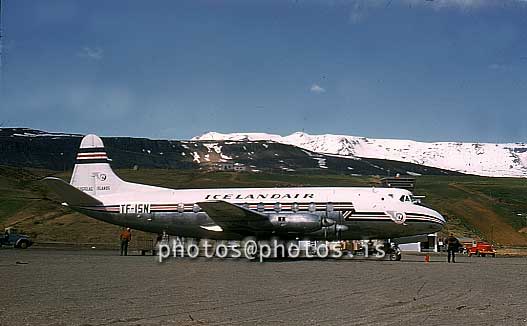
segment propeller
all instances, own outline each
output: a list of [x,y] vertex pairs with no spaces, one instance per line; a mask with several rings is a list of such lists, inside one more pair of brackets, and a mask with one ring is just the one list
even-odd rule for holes
[[340,224],[336,224],[335,227],[335,229],[338,241],[339,240],[341,240],[343,231],[347,231],[349,228],[348,226]]
[[328,227],[334,225],[336,223],[335,220],[332,219],[325,216],[324,215],[321,219],[321,223],[322,227]]

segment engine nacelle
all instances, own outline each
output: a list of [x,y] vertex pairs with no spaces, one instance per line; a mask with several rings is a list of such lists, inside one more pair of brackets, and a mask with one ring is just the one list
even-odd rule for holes
[[318,215],[314,214],[305,213],[301,213],[283,214],[277,213],[275,214],[270,214],[269,218],[271,222],[275,228],[277,232],[298,233],[306,233],[313,232],[319,230],[324,226],[334,221],[324,218]]

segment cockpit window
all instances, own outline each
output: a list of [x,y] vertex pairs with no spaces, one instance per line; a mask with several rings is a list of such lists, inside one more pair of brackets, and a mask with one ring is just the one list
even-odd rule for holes
[[402,202],[408,202],[415,203],[416,199],[412,197],[414,196],[405,195],[402,195],[399,200]]

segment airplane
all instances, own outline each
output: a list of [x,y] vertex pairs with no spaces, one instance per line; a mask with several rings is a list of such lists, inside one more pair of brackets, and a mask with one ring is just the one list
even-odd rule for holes
[[43,180],[61,199],[70,208],[93,218],[113,224],[153,233],[172,235],[189,238],[219,240],[240,240],[250,236],[259,239],[302,239],[330,241],[381,239],[390,239],[395,256],[393,260],[399,260],[401,256],[397,240],[415,236],[421,236],[440,231],[446,220],[437,212],[420,204],[408,190],[392,188],[349,187],[228,188],[210,189],[171,189],[123,181],[113,171],[101,138],[95,135],[87,135],[82,139],[71,179],[69,184],[59,178],[49,176]]

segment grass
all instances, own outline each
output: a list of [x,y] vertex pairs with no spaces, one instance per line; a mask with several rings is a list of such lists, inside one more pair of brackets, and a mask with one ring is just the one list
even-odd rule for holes
[[524,217],[517,214],[527,212],[527,201],[525,200],[527,192],[527,179],[506,178],[462,177],[433,177],[423,176],[418,179],[418,192],[427,195],[426,202],[449,217],[449,222],[444,230],[448,232],[463,233],[471,236],[475,235],[497,244],[512,245],[527,245],[527,237],[517,231],[526,226]]

